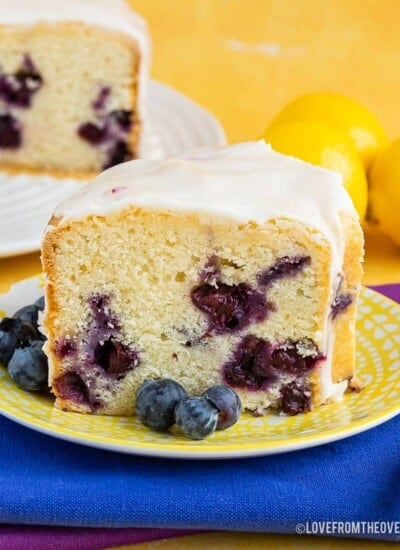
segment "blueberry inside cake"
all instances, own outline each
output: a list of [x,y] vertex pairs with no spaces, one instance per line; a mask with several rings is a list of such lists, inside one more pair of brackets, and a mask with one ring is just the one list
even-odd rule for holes
[[33,171],[84,176],[97,173],[106,168],[137,157],[142,123],[143,86],[147,77],[146,72],[148,41],[144,22],[132,12],[125,0],[69,0],[65,2],[50,0],[14,0],[0,3],[0,161],[2,169]]
[[362,275],[363,239],[358,217],[338,174],[275,153],[262,141],[191,153],[165,161],[132,161],[108,170],[57,208],[45,236],[42,258],[47,278],[45,324],[48,335],[46,347],[50,365],[50,381],[59,409],[88,413],[133,415],[136,389],[146,379],[169,378],[181,383],[190,394],[199,395],[212,384],[227,384],[238,393],[245,408],[259,415],[271,408],[288,415],[305,412],[324,403],[339,400],[354,382],[356,302]]

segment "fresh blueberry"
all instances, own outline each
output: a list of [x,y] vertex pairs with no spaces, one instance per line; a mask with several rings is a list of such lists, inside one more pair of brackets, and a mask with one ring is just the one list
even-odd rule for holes
[[175,381],[168,379],[162,379],[153,381],[145,381],[140,387],[137,392],[136,407],[136,415],[141,423],[155,430],[165,430],[174,424],[174,409],[179,402],[187,398],[187,394],[183,387]]
[[20,319],[32,325],[38,332],[38,317],[39,309],[37,305],[33,304],[32,305],[28,305],[21,308],[13,314],[13,318]]
[[8,364],[8,373],[15,384],[20,388],[27,391],[38,391],[46,387],[48,378],[48,366],[47,359],[42,350],[43,342],[38,340],[31,341],[29,345],[15,350]]
[[45,298],[46,297],[42,296],[37,300],[36,300],[35,304],[39,309],[40,311],[44,311],[45,307]]
[[237,422],[240,417],[242,410],[242,405],[239,397],[236,392],[227,386],[223,385],[217,385],[210,388],[203,393],[203,397],[207,399],[218,409],[219,413],[218,415],[217,430],[220,430],[228,428]]
[[5,318],[0,321],[0,363],[7,366],[16,348],[24,345],[31,339],[37,339],[37,334],[35,329],[28,323],[19,319],[9,318]]
[[175,420],[177,425],[186,436],[192,439],[199,440],[203,439],[213,433],[217,427],[219,410],[205,397],[191,397],[191,398],[180,401],[175,408]]

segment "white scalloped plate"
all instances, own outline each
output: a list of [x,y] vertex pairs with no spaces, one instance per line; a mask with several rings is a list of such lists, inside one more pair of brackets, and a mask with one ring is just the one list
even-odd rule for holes
[[[132,454],[176,458],[204,459],[229,458],[274,454],[312,447],[345,438],[375,427],[400,413],[400,306],[372,290],[363,288],[360,299],[357,332],[357,375],[365,386],[361,392],[346,394],[341,402],[320,407],[309,413],[286,418],[273,413],[257,418],[247,413],[243,414],[238,423],[230,429],[217,432],[204,441],[191,441],[176,433],[157,433],[145,427],[135,418],[98,416],[59,411],[53,407],[53,398],[19,390],[11,381],[5,368],[0,366],[0,413],[25,426],[48,435],[84,445]],[[0,296],[0,318],[2,310],[9,315],[21,306],[32,302],[40,296],[39,279],[30,279],[15,285],[8,294]]]
[[[14,256],[34,251],[40,248],[43,230],[57,204],[77,189],[83,183],[72,180],[56,180],[50,177],[26,175],[12,176],[0,173],[0,257]],[[149,88],[148,120],[146,124],[141,151],[141,158],[159,159],[176,155],[190,148],[222,145],[226,142],[224,132],[217,120],[205,109],[175,90],[163,84],[152,81]]]

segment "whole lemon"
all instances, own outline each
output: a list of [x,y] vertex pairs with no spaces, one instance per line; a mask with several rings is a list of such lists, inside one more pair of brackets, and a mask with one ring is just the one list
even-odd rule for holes
[[358,102],[346,96],[335,93],[311,93],[300,96],[291,102],[273,119],[271,126],[280,125],[297,121],[315,120],[333,125],[342,129],[353,142],[356,149],[363,159],[364,166],[367,170],[380,150],[387,146],[388,141],[386,133],[379,121],[368,109]]
[[370,186],[370,194],[369,207],[371,220],[377,222],[383,233],[389,236],[396,244],[400,245],[400,137],[390,145],[376,160],[372,167],[369,180]]
[[361,159],[352,142],[345,132],[335,127],[317,121],[301,121],[269,127],[263,138],[277,151],[303,160],[312,164],[336,171],[342,174],[344,185],[351,197],[361,220],[364,220],[367,204],[367,181]]

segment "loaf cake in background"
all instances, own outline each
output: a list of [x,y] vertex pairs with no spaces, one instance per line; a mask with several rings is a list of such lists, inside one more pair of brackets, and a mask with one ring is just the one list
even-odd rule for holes
[[137,157],[141,131],[149,49],[145,22],[131,10],[125,0],[0,0],[0,168],[4,170],[44,172],[56,175],[91,176],[110,166]]
[[47,277],[45,325],[48,336],[46,348],[50,366],[50,381],[59,409],[88,413],[131,415],[134,410],[136,390],[145,379],[170,378],[182,383],[189,393],[199,394],[212,384],[225,383],[238,391],[244,407],[261,415],[270,407],[292,415],[340,398],[354,380],[356,303],[362,276],[363,238],[358,217],[339,175],[274,152],[264,142],[253,142],[189,153],[179,158],[162,161],[133,161],[108,170],[58,207],[45,234],[42,255],[43,267]]

